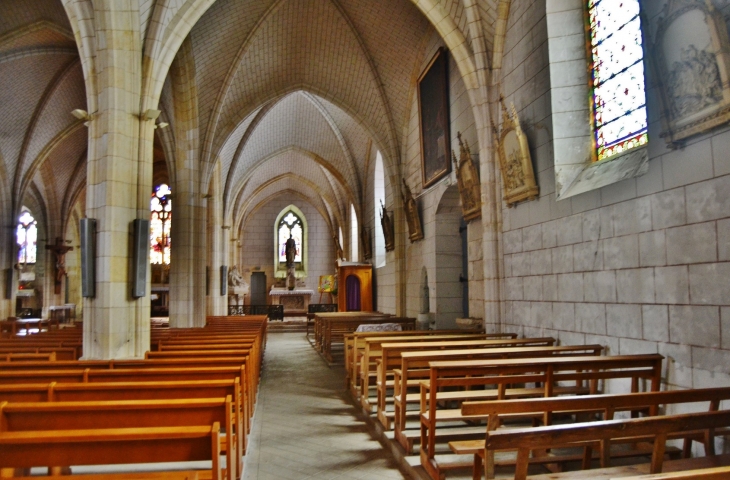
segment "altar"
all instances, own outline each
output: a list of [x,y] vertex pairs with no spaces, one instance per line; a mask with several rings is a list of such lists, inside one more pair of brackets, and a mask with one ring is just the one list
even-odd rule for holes
[[284,305],[284,314],[298,311],[307,312],[311,297],[315,293],[314,290],[308,289],[303,289],[299,288],[292,290],[281,288],[272,288],[269,293],[272,305]]

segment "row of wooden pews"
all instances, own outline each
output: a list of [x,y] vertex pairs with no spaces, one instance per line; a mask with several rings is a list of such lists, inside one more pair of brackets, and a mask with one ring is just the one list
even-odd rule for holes
[[314,334],[313,347],[329,362],[336,362],[334,346],[344,345],[346,335],[356,331],[362,325],[398,324],[402,331],[414,331],[416,318],[396,317],[378,312],[342,312],[328,313],[314,313]]
[[[117,478],[169,478],[232,479],[241,477],[243,469],[242,461],[254,408],[266,336],[266,318],[262,316],[210,317],[206,328],[190,329],[152,328],[151,347],[144,360],[75,360],[0,362],[0,478],[24,475],[31,466],[49,467],[49,475],[67,472],[69,465],[85,465],[211,461],[211,470],[192,472],[161,472],[132,476],[108,475],[109,480]],[[35,336],[37,341],[46,341],[46,332]]]
[[[473,478],[494,478],[496,472],[514,472],[514,478],[528,478],[528,474],[551,473],[533,477],[545,480],[587,478],[611,479],[650,474],[662,478],[727,478],[730,456],[716,455],[714,437],[728,432],[730,412],[720,407],[730,404],[730,388],[660,392],[663,357],[657,354],[604,356],[602,345],[557,346],[554,338],[519,338],[515,336],[457,331],[407,332],[354,333],[345,335],[346,379],[348,389],[368,413],[375,414],[385,430],[395,429],[394,438],[407,455],[418,452],[422,468],[435,480],[443,479],[452,470],[471,468]],[[693,441],[704,446],[705,457],[691,458]],[[665,414],[692,411],[699,413]],[[583,470],[598,466],[589,473]]]

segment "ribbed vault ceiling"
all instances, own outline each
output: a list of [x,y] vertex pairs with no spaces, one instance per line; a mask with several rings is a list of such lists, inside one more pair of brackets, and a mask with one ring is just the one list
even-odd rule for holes
[[[411,113],[415,83],[427,53],[439,36],[425,15],[409,0],[216,0],[190,30],[188,64],[197,102],[197,132],[188,133],[198,139],[200,174],[207,183],[217,164],[221,169],[224,216],[238,226],[256,210],[281,192],[306,200],[319,209],[333,228],[347,216],[350,203],[361,205],[368,156],[376,149],[382,152],[387,165],[398,165]],[[0,6],[0,200],[7,202],[34,192],[54,225],[67,217],[85,177],[86,129],[69,112],[75,108],[87,108],[84,80],[76,44],[61,0],[4,0]],[[449,16],[471,48],[475,28],[468,15],[476,15],[487,49],[491,48],[498,0],[435,0],[428,2]],[[142,41],[153,24],[173,24],[175,16],[190,0],[139,0]],[[164,83],[160,106],[175,132],[173,82]],[[175,135],[166,134],[166,155],[173,155]],[[176,163],[169,158],[167,163],[173,170]]]

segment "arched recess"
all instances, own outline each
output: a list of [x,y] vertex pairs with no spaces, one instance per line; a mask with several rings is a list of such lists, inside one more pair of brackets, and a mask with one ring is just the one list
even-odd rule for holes
[[308,223],[306,217],[302,211],[292,203],[280,211],[274,223],[274,254],[275,278],[285,278],[287,273],[285,264],[279,260],[279,250],[281,246],[281,239],[279,239],[279,224],[289,213],[293,213],[301,222],[302,233],[301,256],[301,263],[296,267],[295,275],[299,278],[307,276],[308,267],[309,233]]
[[435,329],[447,329],[456,328],[455,319],[462,316],[462,306],[463,294],[460,279],[462,271],[462,249],[459,229],[462,217],[459,192],[457,185],[452,185],[444,193],[438,205],[435,217],[435,308]]

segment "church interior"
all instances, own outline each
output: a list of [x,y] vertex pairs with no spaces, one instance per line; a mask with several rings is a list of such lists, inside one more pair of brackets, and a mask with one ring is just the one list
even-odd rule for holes
[[[500,395],[460,397],[450,390],[490,392],[493,385],[436,388],[451,356],[425,364],[419,436],[417,379],[403,380],[400,419],[398,382],[383,356],[362,363],[354,327],[382,321],[405,339],[476,342],[459,348],[550,348],[544,355],[620,358],[640,363],[606,369],[646,368],[661,358],[651,374],[595,373],[585,390],[571,393],[711,392],[708,405],[668,399],[661,408],[642,403],[642,421],[660,412],[679,415],[727,415],[690,420],[697,428],[730,427],[730,2],[724,0],[0,0],[0,478],[26,475],[29,465],[11,464],[16,449],[10,432],[19,365],[42,360],[141,369],[144,362],[193,362],[163,355],[187,335],[209,368],[233,368],[215,363],[216,355],[246,358],[222,428],[222,470],[228,478],[472,478],[471,466],[456,474],[434,458],[449,451],[473,463],[474,478],[521,478],[520,454],[506,471],[483,440],[487,414],[467,424],[479,427],[478,446],[450,445],[436,428],[436,411],[466,409],[470,400],[508,400]],[[346,377],[349,400],[396,457],[378,473],[246,471],[247,447],[264,441],[267,425],[248,424],[261,405],[273,360],[286,364],[286,352],[266,355],[266,344],[296,337],[336,379],[318,379],[341,390]],[[678,448],[682,457],[713,456],[719,460],[686,478],[730,478],[730,444],[708,432]],[[307,333],[276,333],[277,320],[286,325],[308,318]],[[529,464],[530,474],[560,471],[563,464],[542,460]],[[53,457],[47,474],[67,473],[74,457]],[[662,472],[663,449],[636,475]],[[608,467],[607,440],[592,448],[601,468]],[[63,335],[65,345],[32,345],[33,338]],[[199,478],[196,472],[165,472],[159,478]]]

